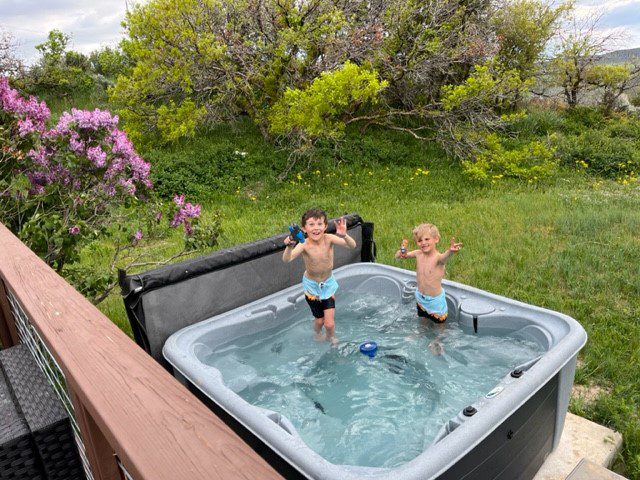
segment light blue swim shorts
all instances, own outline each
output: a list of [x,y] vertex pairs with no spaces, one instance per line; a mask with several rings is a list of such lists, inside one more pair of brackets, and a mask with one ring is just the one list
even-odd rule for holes
[[417,290],[416,289],[415,296],[416,300],[419,306],[425,311],[430,314],[434,314],[440,316],[447,315],[448,311],[444,289],[442,289],[440,294],[434,297],[426,295],[424,295]]
[[333,296],[337,290],[339,286],[333,274],[323,282],[317,282],[308,278],[303,275],[302,283],[306,296],[311,299],[325,300]]

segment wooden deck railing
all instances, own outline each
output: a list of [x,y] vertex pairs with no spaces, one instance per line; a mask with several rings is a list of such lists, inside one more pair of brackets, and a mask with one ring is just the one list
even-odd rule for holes
[[21,341],[15,321],[15,306],[18,305],[62,371],[94,480],[121,479],[124,475],[118,465],[118,460],[134,480],[258,479],[281,478],[279,474],[226,425],[122,332],[105,316],[15,237],[4,225],[0,224],[0,340],[5,348]]

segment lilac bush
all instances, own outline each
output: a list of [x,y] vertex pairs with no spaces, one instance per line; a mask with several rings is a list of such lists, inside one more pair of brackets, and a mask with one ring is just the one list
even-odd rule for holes
[[[200,205],[186,202],[184,195],[176,195],[172,204],[165,206],[154,198],[150,176],[151,165],[139,156],[125,132],[118,128],[118,117],[105,110],[88,111],[75,109],[63,113],[52,128],[47,128],[50,112],[46,104],[33,97],[26,98],[10,86],[6,78],[0,77],[0,138],[2,145],[0,156],[0,219],[57,271],[62,272],[65,265],[77,260],[81,245],[108,233],[117,238],[114,263],[144,239],[151,239],[158,231],[161,218],[170,218],[169,227],[183,226],[187,249],[199,248],[216,242],[218,225],[207,229],[198,225],[201,209]],[[197,234],[203,238],[191,238]]]

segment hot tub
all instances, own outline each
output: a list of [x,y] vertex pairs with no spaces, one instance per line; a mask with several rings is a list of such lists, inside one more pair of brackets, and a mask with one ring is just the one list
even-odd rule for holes
[[[483,339],[495,336],[502,345],[521,344],[532,352],[528,356],[514,357],[514,364],[497,366],[498,377],[470,393],[463,386],[473,384],[472,379],[454,388],[454,400],[439,401],[446,408],[456,404],[456,409],[446,418],[427,418],[422,420],[437,423],[437,429],[424,435],[424,445],[401,462],[384,460],[384,447],[376,451],[371,465],[331,462],[308,445],[331,443],[332,439],[314,438],[306,442],[298,431],[309,427],[302,417],[289,418],[277,409],[251,404],[242,398],[260,378],[255,369],[237,361],[225,361],[228,351],[262,335],[276,339],[304,317],[308,338],[312,337],[312,322],[300,285],[295,285],[248,304],[182,329],[170,336],[164,345],[163,354],[180,380],[196,389],[221,408],[289,464],[302,476],[321,479],[505,479],[531,479],[560,439],[573,381],[577,354],[586,341],[586,332],[574,319],[562,314],[522,303],[450,281],[443,281],[449,306],[449,315],[444,332],[433,330],[407,332],[406,342],[423,342],[426,353],[429,337],[444,335],[444,354],[427,353],[418,360],[394,353],[394,347],[379,341],[378,357],[370,359],[359,353],[354,339],[341,338],[337,347],[310,341],[307,348],[322,358],[334,359],[328,369],[349,359],[360,376],[384,368],[384,374],[400,380],[399,394],[406,393],[405,383],[412,382],[413,390],[435,396],[449,386],[434,384],[433,378],[420,379],[414,375],[431,375],[433,365],[445,362],[439,369],[454,370],[453,363],[447,364],[447,356],[460,358],[462,350],[458,343],[447,344],[447,329],[468,340],[466,345],[476,342],[488,351]],[[348,307],[340,301],[358,295],[378,297],[392,310],[415,309],[415,272],[367,262],[337,268],[333,273],[341,286],[337,298],[336,330],[338,338],[348,328],[341,324],[340,316]],[[333,408],[310,396],[310,406],[324,422]],[[411,324],[392,325],[381,321],[379,330],[399,330]],[[358,431],[350,431],[351,450],[358,451]],[[280,353],[281,343],[274,342],[270,348],[275,357],[263,360],[271,363]],[[340,405],[352,400],[348,390],[340,390]],[[416,437],[405,434],[406,441],[415,451]],[[472,371],[474,355],[461,361]],[[403,442],[390,434],[388,445]],[[223,366],[234,363],[232,376]],[[339,379],[332,388],[345,388]],[[324,427],[311,432],[321,436]],[[375,329],[368,333],[377,336]]]

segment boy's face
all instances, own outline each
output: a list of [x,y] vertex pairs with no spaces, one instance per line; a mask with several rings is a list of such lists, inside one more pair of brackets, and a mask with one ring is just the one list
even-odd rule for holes
[[430,233],[431,232],[425,232],[415,238],[417,244],[420,249],[423,253],[428,253],[435,249],[435,247],[439,240],[439,237]]
[[308,238],[312,240],[319,240],[322,236],[327,228],[327,224],[323,218],[308,218],[304,226],[301,227],[304,232],[306,233]]

